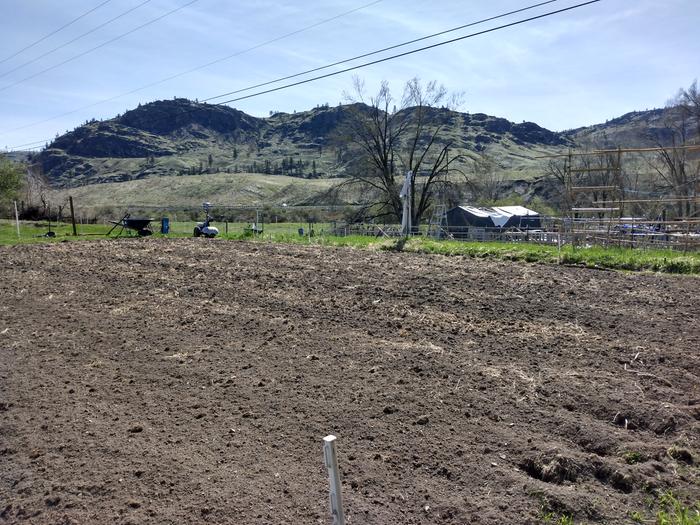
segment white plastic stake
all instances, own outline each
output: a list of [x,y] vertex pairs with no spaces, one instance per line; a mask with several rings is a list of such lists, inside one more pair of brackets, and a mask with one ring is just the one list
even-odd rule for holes
[[18,214],[17,201],[14,201],[14,208],[16,221],[17,235],[19,239],[20,237],[20,227]]
[[324,454],[325,464],[328,470],[330,485],[330,507],[333,520],[333,525],[345,525],[345,519],[342,506],[341,489],[341,485],[336,453],[335,442],[337,438],[333,435],[329,435],[324,438]]

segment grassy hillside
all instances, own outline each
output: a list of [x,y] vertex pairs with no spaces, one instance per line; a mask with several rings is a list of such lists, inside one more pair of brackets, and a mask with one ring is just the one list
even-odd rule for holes
[[128,181],[85,185],[76,188],[55,190],[50,193],[50,199],[58,203],[66,201],[69,195],[73,196],[75,202],[82,207],[128,207],[151,206],[198,207],[206,200],[220,205],[238,206],[287,205],[301,205],[313,200],[315,196],[321,196],[339,180],[335,179],[303,179],[285,176],[278,176],[244,173],[238,174],[222,173],[186,176],[164,176]]
[[[343,128],[354,112],[367,110],[363,105],[323,107],[296,113],[278,113],[264,119],[252,117],[230,107],[200,104],[183,98],[146,104],[107,121],[91,121],[60,137],[33,159],[37,180],[45,180],[52,189],[43,191],[55,203],[65,202],[70,193],[82,207],[199,206],[203,200],[228,205],[249,206],[353,203],[361,199],[359,195],[327,195],[328,190],[346,174],[346,169],[357,157]],[[517,124],[504,119],[483,114],[434,109],[430,118],[441,127],[440,142],[450,144],[450,159],[462,159],[451,166],[450,175],[455,181],[476,180],[472,161],[485,154],[493,160],[495,184],[500,185],[500,198],[528,204],[534,200],[552,201],[552,180],[543,176],[550,161],[540,157],[579,148],[640,147],[670,142],[668,126],[673,125],[674,110],[664,109],[630,113],[605,123],[556,134],[528,121]],[[624,169],[628,174],[649,172],[648,163],[653,157],[627,156]],[[691,140],[698,139],[691,129]]]

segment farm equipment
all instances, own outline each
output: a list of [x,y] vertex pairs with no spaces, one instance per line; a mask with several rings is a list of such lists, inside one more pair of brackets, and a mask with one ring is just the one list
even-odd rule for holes
[[107,234],[108,236],[118,227],[122,227],[117,236],[119,236],[126,229],[137,232],[138,235],[142,237],[152,235],[153,232],[150,228],[150,222],[154,220],[150,218],[141,218],[131,217],[128,212],[120,221],[108,221],[114,225]]
[[56,232],[52,231],[51,226],[51,211],[50,204],[47,208],[48,230],[46,233],[35,236],[37,237],[52,238],[56,238]]
[[197,224],[194,229],[194,237],[198,237],[203,236],[209,238],[213,238],[219,234],[218,228],[211,226],[210,223],[213,222],[213,217],[210,216],[209,211],[212,206],[209,202],[203,203],[203,207],[205,214],[205,220]]

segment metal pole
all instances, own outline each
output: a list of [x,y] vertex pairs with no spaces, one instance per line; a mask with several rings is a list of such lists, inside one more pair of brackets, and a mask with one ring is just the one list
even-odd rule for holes
[[561,264],[562,260],[561,256],[562,240],[562,232],[564,228],[564,226],[563,221],[559,226],[558,234],[557,235],[558,257],[558,264]]
[[329,473],[330,491],[330,507],[333,520],[333,525],[345,525],[345,519],[342,506],[341,489],[341,485],[339,471],[337,463],[337,457],[335,445],[336,436],[329,435],[324,438],[324,458],[326,467]]
[[16,222],[17,236],[19,240],[20,237],[20,229],[18,213],[17,202],[15,199],[14,203],[14,207]]

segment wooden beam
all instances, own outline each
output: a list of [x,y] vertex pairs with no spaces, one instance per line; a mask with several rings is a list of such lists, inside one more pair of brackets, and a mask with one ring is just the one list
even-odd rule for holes
[[574,186],[569,188],[570,192],[574,193],[579,192],[605,191],[615,191],[620,189],[616,186]]
[[570,210],[574,212],[589,213],[599,213],[619,211],[621,209],[617,207],[602,208],[588,207],[583,207],[581,208],[573,208]]
[[646,203],[651,203],[658,204],[665,203],[688,202],[700,202],[700,197],[685,197],[683,198],[674,198],[652,199],[640,199],[618,200],[609,200],[595,201],[591,203],[595,205],[616,204]]
[[598,168],[587,168],[573,169],[569,170],[570,172],[575,173],[600,172],[611,171],[621,171],[621,168],[609,167],[605,168],[601,167]]
[[[680,221],[644,220],[640,220],[632,218],[625,218],[609,217],[607,218],[589,219],[579,218],[575,219],[565,218],[552,218],[557,222],[572,222],[576,224],[631,224],[640,225],[644,224],[659,225],[668,225],[684,227],[688,224],[696,224],[700,225],[700,219],[687,219]],[[598,211],[600,208],[596,208]]]
[[634,148],[602,150],[598,150],[589,152],[571,153],[547,155],[534,157],[535,159],[556,158],[574,156],[586,156],[607,154],[620,153],[643,153],[664,151],[677,150],[687,150],[689,151],[700,150],[700,144],[698,145],[692,145],[673,147]]

